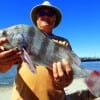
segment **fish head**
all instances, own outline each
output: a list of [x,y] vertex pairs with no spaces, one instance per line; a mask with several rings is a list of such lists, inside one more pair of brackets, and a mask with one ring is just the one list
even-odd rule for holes
[[0,30],[0,37],[6,37],[8,41],[8,42],[4,44],[4,47],[8,49],[10,49],[16,47],[19,49],[24,48],[25,50],[26,46],[26,42],[23,34],[25,33],[21,32],[23,31],[18,28],[16,27],[18,26],[12,26],[14,27],[5,28],[7,29]]

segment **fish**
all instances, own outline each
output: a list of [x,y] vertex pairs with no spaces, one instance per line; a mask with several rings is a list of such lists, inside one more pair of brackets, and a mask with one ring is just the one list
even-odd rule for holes
[[[36,65],[42,65],[49,68],[51,71],[52,69],[51,64],[54,62],[61,61],[62,59],[66,59],[70,64],[73,70],[73,76],[76,77],[85,77],[89,76],[92,72],[91,70],[88,70],[80,67],[81,60],[80,59],[74,52],[70,50],[66,47],[62,45],[55,42],[47,36],[41,31],[36,27],[33,27],[29,25],[23,24],[17,24],[19,25],[14,25],[6,28],[0,29],[0,38],[5,37],[7,38],[8,42],[3,45],[5,48],[9,50],[9,49],[17,47],[19,50],[23,50],[24,53],[23,54],[21,57],[23,61],[25,61],[28,65],[29,69],[34,73],[36,72]],[[89,88],[88,82],[85,82]],[[97,95],[96,91],[95,94],[93,91],[94,95]],[[99,81],[98,85],[100,83]],[[100,93],[98,93],[99,94],[100,96]]]
[[[55,42],[51,39],[49,38],[42,32],[35,27],[30,26],[25,24],[18,24],[20,25],[15,25],[7,28],[1,29],[0,30],[0,38],[5,37],[7,38],[8,42],[3,45],[6,49],[9,49],[17,47],[19,50],[23,50],[24,52],[23,57],[22,55],[22,59],[28,63],[27,61],[29,60],[29,63],[31,60],[31,63],[38,65],[38,64],[43,65],[47,67],[51,67],[49,66],[54,62],[61,61],[62,57],[63,58],[69,61],[70,63],[71,64],[75,66],[79,66],[80,62],[80,59],[75,54],[64,46],[61,45]],[[31,67],[29,66],[31,70],[31,71],[35,72],[35,70],[33,70],[32,65]],[[31,65],[30,63],[28,64]]]

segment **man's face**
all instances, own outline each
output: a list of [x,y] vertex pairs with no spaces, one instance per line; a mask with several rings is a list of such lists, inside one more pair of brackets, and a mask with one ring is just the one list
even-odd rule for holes
[[55,14],[52,10],[48,9],[42,9],[38,11],[37,18],[37,27],[41,30],[47,32],[47,31],[51,31],[53,28],[55,24],[56,19],[56,15]]

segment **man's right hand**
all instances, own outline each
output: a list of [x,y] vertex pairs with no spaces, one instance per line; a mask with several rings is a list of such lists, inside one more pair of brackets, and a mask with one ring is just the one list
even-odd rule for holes
[[5,38],[1,38],[0,41],[0,72],[5,72],[9,70],[12,66],[14,64],[18,62],[21,62],[21,60],[20,56],[22,55],[22,51],[20,51],[16,48],[11,49],[7,50],[7,49],[3,47],[3,44],[7,42],[7,39]]

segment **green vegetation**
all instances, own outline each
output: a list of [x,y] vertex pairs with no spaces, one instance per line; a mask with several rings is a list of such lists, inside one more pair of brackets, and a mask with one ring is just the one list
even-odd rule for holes
[[85,61],[83,62],[88,61],[100,61],[100,57],[80,57],[81,61]]

